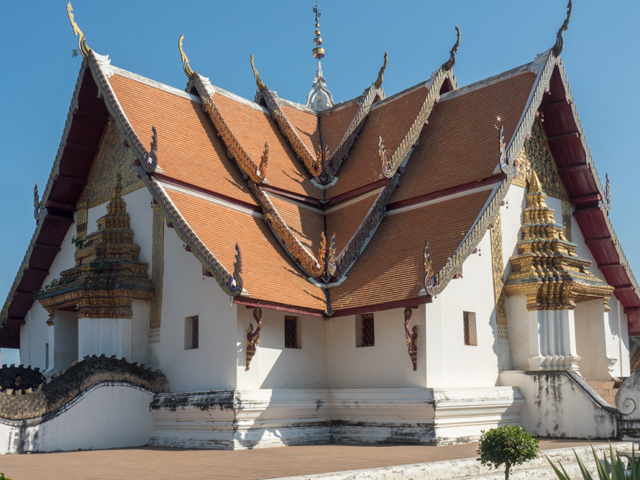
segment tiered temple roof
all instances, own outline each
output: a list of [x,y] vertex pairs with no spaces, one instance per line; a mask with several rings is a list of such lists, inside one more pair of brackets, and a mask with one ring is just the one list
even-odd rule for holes
[[[589,152],[561,59],[563,25],[558,35],[558,44],[526,65],[459,89],[452,69],[460,36],[445,63],[436,69],[428,80],[386,99],[381,86],[387,59],[376,80],[358,97],[319,112],[277,97],[260,77],[252,61],[258,89],[255,103],[220,89],[191,68],[179,42],[188,82],[185,92],[111,66],[109,59],[90,50],[80,31],[84,59],[58,157],[42,199],[37,229],[1,315],[0,346],[17,347],[20,327],[70,225],[107,121],[113,119],[138,160],[137,172],[186,246],[202,262],[205,275],[213,276],[236,303],[321,316],[338,316],[427,303],[461,272],[462,263],[472,253],[491,224],[508,189],[523,167],[516,160],[533,134],[536,118],[544,112],[543,129],[569,199],[576,207],[575,217],[598,266],[628,315],[631,334],[640,334],[640,291],[610,223],[605,191]],[[430,262],[425,262],[425,242],[429,242]]]

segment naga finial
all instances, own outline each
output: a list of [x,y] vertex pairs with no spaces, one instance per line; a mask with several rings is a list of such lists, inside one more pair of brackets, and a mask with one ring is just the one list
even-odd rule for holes
[[179,38],[179,45],[178,43],[181,59],[183,63],[183,68],[184,72],[189,79],[192,79],[195,73],[191,68],[188,58],[185,53],[182,46],[184,37],[182,33]]
[[572,0],[569,0],[567,7],[567,14],[565,20],[558,31],[556,41],[552,49],[552,52],[555,57],[558,57],[561,53],[563,49],[564,44],[563,33],[568,30],[569,22],[571,17],[572,9]]
[[39,197],[38,189],[38,185],[39,184],[35,183],[34,190],[34,218],[37,220],[35,221],[39,220],[40,214],[42,210],[42,208]]
[[612,201],[611,194],[611,188],[610,181],[608,173],[606,175],[605,197],[605,204],[608,210],[609,209],[611,208]]
[[255,64],[253,54],[251,54],[250,57],[250,61],[254,76],[255,76],[256,81],[256,85],[259,91],[263,91],[265,89],[265,85],[262,81],[260,75],[257,70],[255,66]]
[[157,154],[157,131],[155,127],[156,126],[152,126],[152,139],[150,145],[150,150],[144,154],[144,162],[143,169],[148,172],[153,172],[157,166],[158,161]]
[[423,257],[424,265],[424,281],[425,289],[430,295],[432,290],[435,285],[435,277],[433,271],[430,252],[430,246],[428,241],[427,241],[424,248],[424,259]]
[[455,64],[456,60],[456,55],[458,52],[461,36],[461,32],[458,26],[456,24],[455,28],[457,32],[457,38],[456,42],[450,51],[450,57],[448,61],[443,64],[441,68],[446,71],[450,70]]
[[387,64],[388,60],[388,52],[385,52],[384,57],[384,61],[383,65],[379,71],[378,76],[375,82],[374,83],[375,88],[378,89],[382,86],[383,79]]
[[73,28],[74,35],[79,37],[79,49],[83,57],[87,59],[92,50],[88,46],[86,42],[86,38],[84,34],[78,26],[74,19],[73,10],[71,3],[69,2],[67,6],[67,11],[70,22]]
[[264,149],[258,171],[258,175],[262,177],[264,179],[266,176],[266,171],[268,163],[269,153],[269,147],[268,140],[267,142],[266,140]]

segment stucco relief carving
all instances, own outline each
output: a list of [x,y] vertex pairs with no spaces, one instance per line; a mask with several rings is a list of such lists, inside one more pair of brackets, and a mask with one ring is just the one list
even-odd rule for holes
[[85,203],[90,208],[106,203],[110,198],[116,183],[114,172],[119,168],[121,173],[122,194],[125,195],[143,187],[143,183],[138,177],[134,164],[136,156],[131,149],[124,146],[124,140],[115,123],[111,122],[108,126],[99,152],[92,165],[87,184],[80,198],[78,203]]
[[498,340],[503,343],[508,343],[509,338],[506,302],[506,296],[504,290],[504,271],[502,245],[502,235],[501,216],[499,211],[490,231],[494,293],[496,320],[498,332]]
[[524,147],[517,158],[518,165],[512,183],[519,186],[526,188],[532,170],[536,172],[542,186],[543,191],[546,195],[563,200],[568,201],[569,197],[565,187],[558,173],[556,165],[540,120],[536,120],[532,125],[531,134],[529,140],[524,143]]
[[164,267],[164,214],[161,207],[156,203],[153,204],[153,220],[152,231],[153,235],[152,254],[152,281],[155,287],[155,293],[152,299],[150,307],[149,342],[155,343],[160,341],[161,314],[162,306],[163,281]]

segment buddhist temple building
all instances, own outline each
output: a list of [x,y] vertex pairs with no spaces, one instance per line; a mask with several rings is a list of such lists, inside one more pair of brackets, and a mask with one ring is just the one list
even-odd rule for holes
[[110,58],[93,50],[68,5],[68,15],[83,59],[59,149],[46,187],[34,194],[35,231],[0,314],[0,347],[19,348],[24,366],[17,367],[30,388],[20,396],[7,389],[0,393],[0,453],[146,445],[234,449],[317,443],[447,444],[476,441],[481,431],[503,424],[522,424],[532,434],[549,437],[612,438],[633,434],[635,406],[620,398],[630,371],[630,336],[640,335],[640,289],[611,223],[609,184],[600,177],[588,146],[561,57],[572,8],[571,1],[552,47],[528,63],[470,85],[458,85],[454,71],[462,31],[451,28],[451,48],[423,82],[388,96],[382,87],[389,57],[381,55],[378,75],[350,100],[336,104],[321,66],[325,54],[317,5],[312,55],[318,66],[304,105],[280,98],[259,71],[261,59],[251,57],[256,96],[247,100],[216,86],[209,66],[189,63],[187,37],[180,36],[175,54],[186,76],[184,89],[165,85],[114,66]]

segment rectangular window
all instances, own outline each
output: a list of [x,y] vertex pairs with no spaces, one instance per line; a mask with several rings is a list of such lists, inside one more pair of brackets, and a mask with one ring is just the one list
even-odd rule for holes
[[300,348],[299,335],[298,321],[298,317],[290,316],[285,316],[284,323],[284,343],[285,348],[289,348],[296,349]]
[[190,317],[185,317],[185,342],[184,346],[185,350],[195,349],[199,348],[199,316],[194,316]]
[[363,314],[358,317],[356,324],[356,336],[357,340],[356,345],[358,347],[364,347],[375,346],[374,314],[370,313],[368,314]]
[[464,345],[477,346],[476,318],[475,312],[463,312]]

